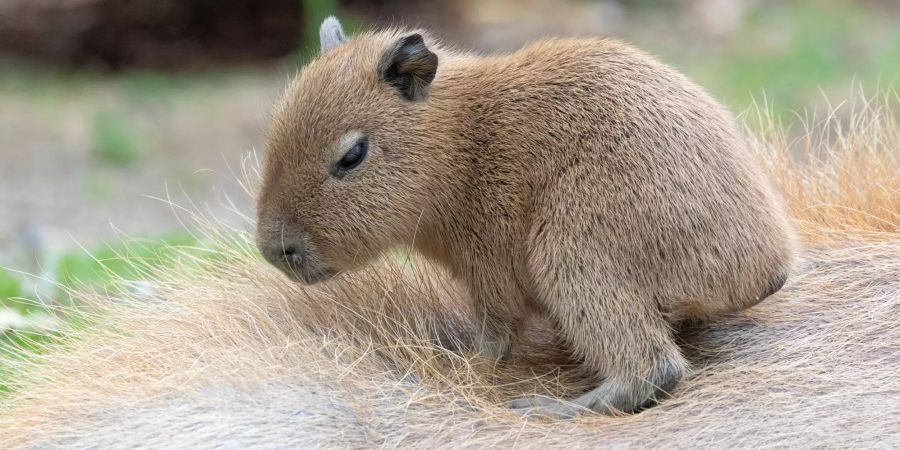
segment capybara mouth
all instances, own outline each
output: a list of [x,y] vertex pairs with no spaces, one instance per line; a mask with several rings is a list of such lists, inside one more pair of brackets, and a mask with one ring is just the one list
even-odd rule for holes
[[308,285],[312,285],[331,278],[338,272],[330,269],[311,269],[304,267],[299,267],[289,264],[280,269],[290,280]]

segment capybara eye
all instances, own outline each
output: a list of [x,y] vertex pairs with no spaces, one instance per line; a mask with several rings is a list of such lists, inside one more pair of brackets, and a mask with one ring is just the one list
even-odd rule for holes
[[361,137],[343,156],[337,163],[337,167],[338,171],[344,172],[352,169],[358,166],[366,157],[368,149],[368,142],[366,137]]

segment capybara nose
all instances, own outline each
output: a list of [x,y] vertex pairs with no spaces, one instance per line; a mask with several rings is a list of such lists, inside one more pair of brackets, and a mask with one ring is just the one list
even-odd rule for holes
[[298,245],[288,245],[283,248],[282,253],[283,251],[283,257],[287,259],[292,258],[296,256],[302,258],[302,256],[298,250]]
[[305,252],[302,242],[279,242],[275,244],[267,245],[260,250],[266,260],[275,266],[284,270],[291,271],[297,270],[302,268],[305,262]]

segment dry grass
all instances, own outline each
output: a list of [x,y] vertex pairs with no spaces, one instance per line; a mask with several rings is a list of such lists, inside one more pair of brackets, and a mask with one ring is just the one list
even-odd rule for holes
[[591,384],[558,349],[539,322],[533,325],[510,364],[498,364],[475,355],[468,347],[476,325],[470,321],[465,295],[436,268],[390,261],[319,287],[305,288],[289,282],[255,256],[249,236],[232,231],[208,230],[220,253],[213,259],[199,259],[187,252],[177,269],[149,275],[155,291],[151,299],[88,296],[90,325],[63,338],[63,343],[45,355],[16,362],[18,387],[0,406],[0,441],[5,445],[129,447],[138,444],[163,447],[209,447],[217,443],[261,447],[526,447],[559,448],[634,445],[671,447],[892,446],[900,444],[900,241],[898,237],[900,128],[891,110],[899,104],[895,98],[855,112],[848,127],[816,123],[804,139],[789,141],[770,127],[761,144],[809,245],[798,272],[779,294],[748,311],[682,332],[681,339],[695,371],[659,406],[629,417],[588,417],[569,422],[521,419],[501,406],[504,401],[527,392],[572,396]]
[[780,126],[780,121],[772,117],[767,106],[756,107],[747,117],[753,128],[761,130],[761,138],[755,142],[757,149],[766,161],[783,193],[790,212],[808,242],[831,242],[843,240],[849,236],[894,240],[900,228],[900,117],[900,96],[895,92],[870,100],[861,94],[842,104],[831,107],[824,116],[812,113],[797,117],[803,131],[799,134]]

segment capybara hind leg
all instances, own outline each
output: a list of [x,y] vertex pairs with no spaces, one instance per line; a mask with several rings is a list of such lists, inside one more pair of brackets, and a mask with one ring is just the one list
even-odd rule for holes
[[477,332],[475,346],[478,353],[485,358],[504,361],[508,360],[511,356],[512,348],[513,333],[504,328],[500,328],[491,330],[483,327]]
[[506,310],[500,312],[492,311],[487,308],[482,308],[482,317],[475,335],[475,348],[478,353],[485,358],[506,361],[511,357],[513,345],[518,331],[529,318],[531,311],[525,306],[512,311]]
[[540,416],[563,419],[573,418],[578,415],[596,413],[611,415],[619,413],[632,413],[652,404],[671,390],[679,381],[685,370],[685,365],[680,356],[664,362],[648,379],[634,376],[619,376],[606,378],[599,386],[571,401],[549,397],[527,397],[511,401],[509,406],[526,416]]
[[[620,282],[618,288],[606,283],[586,284],[595,288],[584,290],[589,296],[582,297],[571,291],[567,299],[547,300],[548,311],[558,326],[563,336],[588,367],[604,379],[599,386],[576,399],[569,401],[544,397],[523,398],[512,402],[510,406],[524,414],[566,418],[590,411],[603,414],[631,413],[651,404],[675,386],[686,370],[687,364],[673,338],[668,324],[657,309],[647,305],[636,291],[622,287],[628,283]],[[607,289],[607,294],[602,296],[594,289]]]

